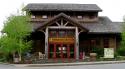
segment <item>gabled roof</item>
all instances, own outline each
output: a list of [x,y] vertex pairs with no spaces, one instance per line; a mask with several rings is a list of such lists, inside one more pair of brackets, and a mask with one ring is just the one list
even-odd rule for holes
[[25,10],[32,11],[102,11],[102,9],[101,9],[95,4],[66,4],[60,3],[62,4],[52,3],[32,3],[28,4],[25,8]]
[[63,13],[61,13],[59,14],[53,18],[51,19],[46,22],[44,22],[41,26],[36,29],[37,30],[42,29],[47,27],[45,26],[48,26],[54,23],[53,21],[56,21],[56,19],[63,18],[70,22],[72,25],[77,26],[80,28],[85,30],[88,31],[88,29],[84,28],[81,24],[74,19]]

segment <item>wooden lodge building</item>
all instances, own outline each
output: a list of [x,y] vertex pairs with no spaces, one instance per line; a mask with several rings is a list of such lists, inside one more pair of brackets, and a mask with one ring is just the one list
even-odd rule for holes
[[33,31],[31,35],[33,42],[33,52],[41,52],[46,55],[47,59],[60,58],[70,58],[79,59],[80,55],[81,52],[85,52],[85,55],[90,55],[88,54],[92,52],[92,50],[93,47],[102,48],[114,48],[115,51],[120,44],[121,37],[120,39],[121,27],[122,22],[112,22],[108,17],[104,16],[100,16],[97,14],[103,10],[95,4],[50,4],[44,3],[46,4],[36,3],[30,3],[32,4],[28,4],[25,8],[26,11],[30,11],[31,13],[31,21],[30,21],[32,25]]

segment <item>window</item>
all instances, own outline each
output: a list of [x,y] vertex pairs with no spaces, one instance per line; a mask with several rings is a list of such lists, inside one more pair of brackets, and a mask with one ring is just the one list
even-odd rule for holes
[[34,19],[36,17],[34,15],[30,15],[32,16],[30,17]]
[[103,42],[104,44],[104,48],[108,48],[109,46],[109,38],[104,38]]
[[59,31],[59,37],[65,37],[65,31]]
[[90,20],[91,19],[95,18],[95,16],[89,16]]
[[77,16],[78,19],[82,19],[82,16],[78,15],[80,16]]
[[90,14],[89,17],[91,19],[95,18],[95,14]]
[[47,15],[43,15],[42,18],[46,19],[47,17]]
[[95,46],[96,44],[96,40],[95,39],[91,39],[91,44]]
[[75,35],[74,31],[70,30],[68,30],[67,33],[67,37],[73,37]]
[[57,36],[57,32],[55,31],[50,31],[49,36],[52,37],[56,37]]
[[91,42],[91,46],[100,46],[100,39],[98,38],[91,38],[90,41]]

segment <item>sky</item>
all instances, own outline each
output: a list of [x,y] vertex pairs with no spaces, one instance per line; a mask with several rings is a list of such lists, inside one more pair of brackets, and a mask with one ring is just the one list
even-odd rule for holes
[[10,16],[12,14],[17,14],[18,11],[18,9],[19,11],[23,4],[26,5],[29,3],[71,3],[86,4],[97,4],[103,11],[99,13],[99,16],[105,16],[109,17],[112,21],[117,22],[121,22],[123,21],[123,17],[125,14],[125,0],[1,0],[0,3],[0,30],[2,30],[3,26],[4,23],[8,16]]

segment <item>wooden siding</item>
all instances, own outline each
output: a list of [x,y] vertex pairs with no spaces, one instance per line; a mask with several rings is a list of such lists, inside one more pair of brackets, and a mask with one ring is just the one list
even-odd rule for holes
[[[54,11],[52,12],[47,11],[49,12],[45,11],[47,12],[42,12],[38,11],[40,12],[37,11],[35,12],[30,13],[34,16],[36,17],[30,20],[33,21],[46,21],[61,13],[64,13],[70,17],[75,19],[76,20],[80,22],[97,22],[98,20],[98,13],[96,12],[64,12],[66,11],[62,12],[58,12]],[[43,15],[47,15],[47,18],[42,18]],[[81,20],[80,18],[79,20],[78,16],[82,16]]]
[[115,51],[116,49],[116,38],[114,37],[110,37],[109,42],[109,48],[114,48]]

